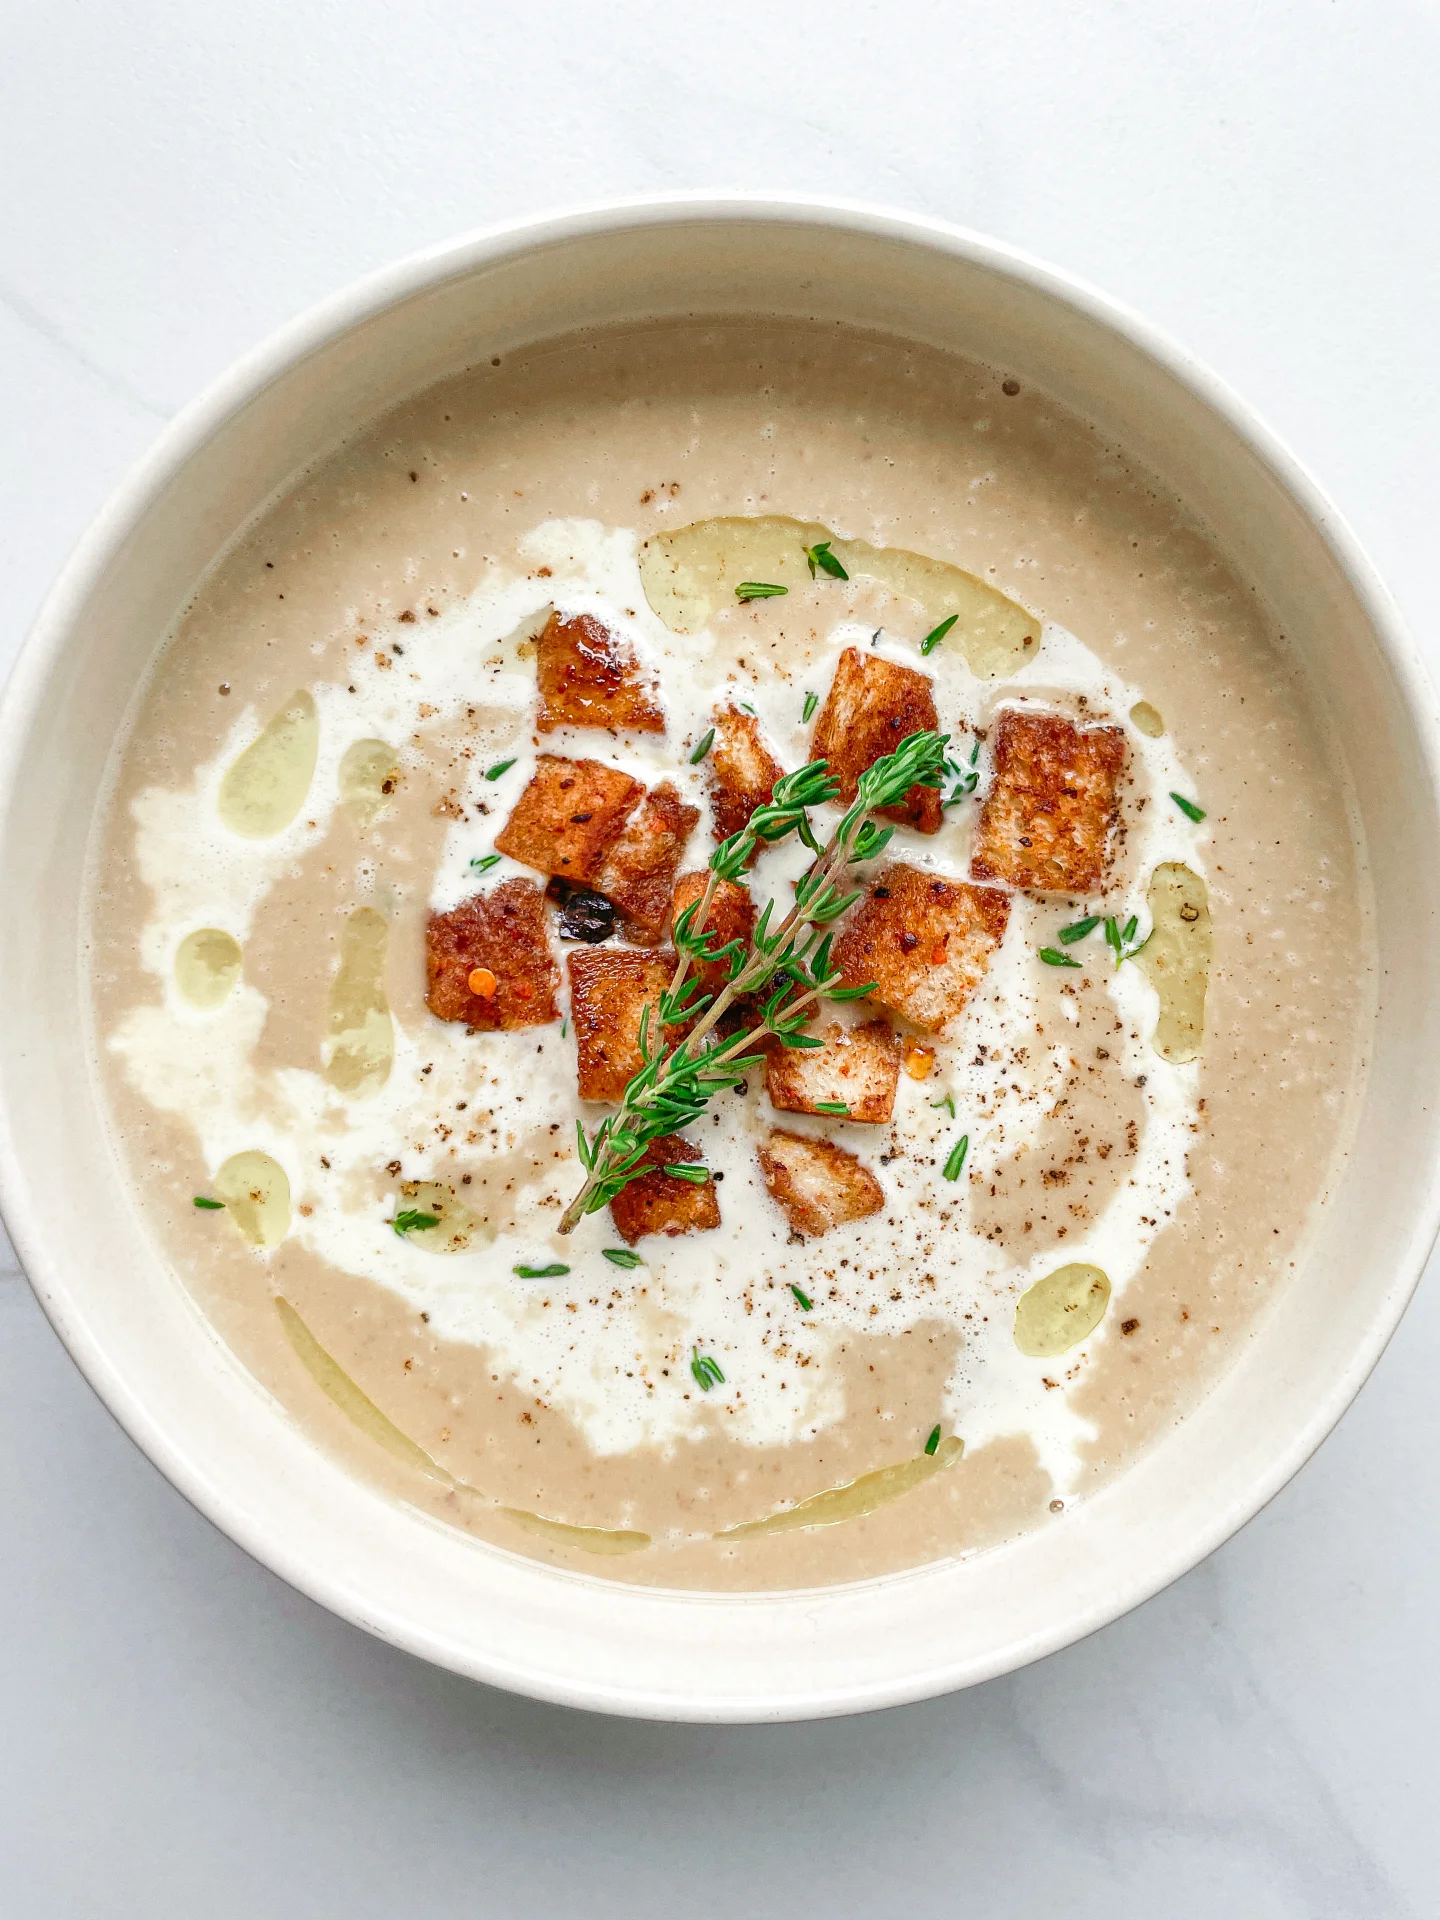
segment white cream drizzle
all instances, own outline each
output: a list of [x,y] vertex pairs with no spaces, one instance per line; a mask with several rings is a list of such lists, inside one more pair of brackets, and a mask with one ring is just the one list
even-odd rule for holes
[[[521,551],[547,578],[492,568],[469,601],[427,622],[382,629],[350,665],[353,687],[315,685],[321,747],[310,795],[293,824],[270,842],[243,841],[221,827],[214,806],[221,776],[270,716],[247,709],[184,790],[146,789],[133,803],[136,861],[153,900],[139,951],[161,994],[117,1020],[107,1042],[146,1101],[189,1122],[211,1170],[234,1152],[261,1147],[286,1168],[297,1205],[293,1234],[337,1269],[366,1276],[428,1314],[436,1335],[488,1348],[495,1368],[569,1416],[599,1454],[680,1444],[713,1428],[756,1447],[806,1441],[845,1414],[839,1375],[826,1361],[842,1338],[946,1321],[963,1339],[942,1415],[971,1450],[1003,1435],[1027,1435],[1058,1492],[1074,1486],[1092,1427],[1073,1407],[1072,1390],[1118,1325],[1124,1289],[1185,1192],[1199,1069],[1169,1066],[1149,1049],[1157,996],[1137,968],[1095,959],[1124,1030],[1117,1065],[1144,1088],[1138,1152],[1100,1218],[1027,1264],[970,1230],[969,1183],[945,1184],[938,1170],[961,1131],[969,1133],[969,1168],[981,1176],[1036,1137],[1073,1064],[1054,1023],[1020,1069],[1008,1051],[1020,1033],[1033,1037],[1040,947],[1057,929],[1058,911],[1016,895],[1004,945],[927,1081],[901,1079],[890,1164],[890,1131],[772,1114],[757,1074],[747,1095],[718,1101],[692,1133],[723,1180],[721,1231],[641,1242],[642,1267],[627,1273],[601,1257],[618,1240],[603,1213],[563,1240],[550,1229],[578,1182],[576,1161],[550,1162],[518,1191],[519,1230],[480,1250],[438,1257],[397,1237],[373,1201],[373,1171],[399,1156],[409,1179],[451,1179],[559,1122],[569,1141],[575,1112],[573,1046],[556,1027],[482,1036],[428,1017],[416,1031],[398,1026],[390,1081],[368,1100],[342,1100],[315,1068],[262,1072],[253,1060],[268,1002],[248,976],[215,1013],[197,1013],[174,988],[174,951],[196,926],[222,927],[243,944],[264,896],[329,831],[343,752],[362,737],[391,741],[410,765],[420,702],[443,724],[478,708],[471,795],[491,810],[450,824],[429,899],[441,911],[520,868],[505,860],[477,883],[473,869],[533,771],[534,668],[514,643],[550,603],[625,633],[661,679],[669,733],[618,745],[601,733],[551,734],[546,751],[589,753],[649,781],[668,776],[703,812],[687,865],[700,866],[710,850],[704,776],[686,756],[725,693],[751,704],[787,765],[806,757],[805,691],[824,696],[840,646],[859,645],[914,666],[915,646],[841,620],[810,669],[791,678],[756,652],[753,677],[736,683],[710,632],[683,637],[665,630],[643,599],[631,531],[565,519],[536,527]],[[754,1142],[775,1119],[788,1128],[830,1133],[879,1172],[891,1201],[884,1214],[795,1246],[755,1167]],[[1047,622],[1036,658],[1004,683],[979,681],[943,646],[926,660],[943,726],[984,725],[999,704],[1087,696],[1089,714],[1121,722],[1142,695],[1066,630]],[[1159,861],[1182,860],[1199,871],[1208,829],[1185,820],[1164,796],[1195,789],[1170,740],[1129,732],[1154,797],[1135,823],[1108,911],[1145,918],[1145,884]],[[1058,1363],[1020,1355],[1012,1336],[1015,1300],[1044,1271],[1078,1260],[1099,1265],[1112,1281],[1112,1306],[1096,1332]],[[889,855],[964,878],[976,806],[963,804],[933,839],[898,830]],[[789,845],[762,857],[754,882],[760,900],[801,869],[803,850]],[[687,1370],[693,1344],[720,1358],[728,1384],[701,1400]],[[511,1269],[561,1259],[573,1268],[564,1280],[521,1281]],[[513,754],[516,764],[492,784],[483,771]],[[792,1281],[816,1302],[804,1316],[788,1290]],[[958,1118],[931,1105],[950,1092]]]

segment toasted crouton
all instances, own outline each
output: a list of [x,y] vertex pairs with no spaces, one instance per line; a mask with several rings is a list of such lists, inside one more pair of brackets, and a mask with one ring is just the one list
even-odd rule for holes
[[[938,727],[931,680],[921,672],[848,647],[842,654],[829,693],[817,719],[812,742],[812,759],[826,759],[840,784],[840,800],[847,805],[855,799],[859,776],[882,756],[893,751],[908,735]],[[883,810],[886,816],[929,835],[938,831],[942,820],[940,789],[916,785],[899,804]]]
[[818,1236],[842,1224],[871,1215],[884,1207],[884,1192],[878,1180],[854,1155],[826,1139],[816,1139],[775,1128],[757,1151],[766,1186],[796,1232]]
[[1006,893],[928,874],[901,862],[883,868],[845,923],[833,950],[832,964],[840,970],[844,986],[876,982],[872,1001],[895,1011],[929,1032],[944,1034],[982,978],[1007,926],[1010,902]]
[[782,777],[783,770],[763,742],[757,718],[729,705],[714,716],[715,739],[709,762],[714,837],[719,842],[744,829],[757,808],[770,802],[776,781]]
[[850,1120],[865,1123],[889,1123],[893,1113],[900,1067],[900,1045],[889,1023],[879,1019],[848,1029],[832,1022],[819,1036],[825,1044],[815,1049],[787,1048],[774,1041],[766,1058],[766,1089],[772,1105],[783,1111],[818,1113],[843,1105]]
[[588,614],[566,616],[554,611],[537,640],[537,674],[539,694],[538,730],[543,733],[565,726],[664,732],[665,716],[656,701],[652,678],[640,665],[630,644]]
[[699,809],[684,803],[672,783],[664,782],[648,794],[610,848],[594,880],[595,888],[613,902],[624,917],[627,936],[640,945],[656,945],[666,933],[675,878],[687,841],[699,818]]
[[981,812],[971,864],[974,878],[1003,880],[1021,888],[1085,896],[1099,889],[1104,878],[1110,833],[1118,812],[1117,787],[1127,756],[1125,733],[1115,726],[1080,730],[1063,716],[1010,709],[1001,712],[994,733],[994,776]]
[[[560,977],[550,945],[542,892],[533,882],[515,877],[500,884],[491,893],[475,895],[450,912],[430,916],[426,931],[427,1005],[439,1019],[463,1023],[473,1029],[506,1030],[546,1024],[561,1017],[555,996]],[[477,969],[487,970],[496,980],[495,992],[487,998],[469,990],[470,975]]]
[[[756,923],[756,909],[748,889],[735,883],[719,881],[703,929],[713,951],[735,940],[747,943]],[[675,885],[672,910],[672,928],[687,908],[696,902],[704,892],[708,876],[705,871],[683,874]],[[719,993],[729,979],[728,961],[714,961],[701,964],[691,969],[699,982],[701,993],[712,996]]]
[[653,1141],[642,1162],[651,1170],[628,1183],[610,1203],[611,1218],[619,1235],[631,1246],[646,1234],[661,1233],[672,1236],[718,1227],[722,1223],[714,1179],[697,1182],[668,1175],[663,1170],[667,1165],[702,1165],[704,1160],[700,1150],[677,1134]]
[[629,1080],[644,1064],[638,1040],[645,1007],[651,1008],[649,1038],[652,1047],[664,1039],[659,1024],[659,1001],[673,974],[676,959],[672,952],[640,952],[624,949],[589,948],[571,951],[567,957],[571,991],[571,1010],[577,1050],[578,1087],[582,1100],[619,1101]]
[[593,760],[576,760],[541,754],[533,776],[494,844],[499,851],[544,873],[591,885],[611,845],[617,840],[645,788],[628,775]]

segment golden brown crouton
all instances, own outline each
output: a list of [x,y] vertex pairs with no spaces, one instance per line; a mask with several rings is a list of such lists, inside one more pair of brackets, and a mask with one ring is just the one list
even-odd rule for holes
[[537,640],[537,673],[539,693],[538,730],[543,733],[565,726],[664,732],[664,713],[656,702],[652,678],[639,664],[629,643],[588,614],[567,616],[554,612]]
[[639,1044],[642,1013],[647,1004],[651,1009],[649,1037],[652,1047],[663,1039],[658,1017],[659,1001],[673,974],[676,960],[672,951],[649,952],[599,947],[573,951],[567,956],[580,1097],[587,1100],[618,1101],[628,1082],[644,1063]]
[[[507,1030],[545,1024],[561,1017],[555,996],[560,977],[550,945],[542,892],[533,882],[515,877],[500,884],[489,894],[477,894],[450,912],[431,916],[426,931],[427,1005],[439,1019],[464,1023],[474,1029]],[[470,990],[470,976],[478,970],[494,978],[494,993],[483,996]]]
[[[842,654],[829,693],[817,719],[812,742],[812,758],[827,760],[840,785],[840,800],[847,805],[856,798],[858,777],[879,758],[893,751],[908,735],[938,727],[931,680],[921,672],[848,647]],[[883,810],[885,816],[930,835],[938,831],[942,820],[940,789],[916,785],[898,805]]]
[[592,883],[608,851],[643,794],[643,785],[628,775],[593,760],[576,760],[541,754],[533,776],[494,844],[499,851],[544,873],[587,884]]
[[715,714],[715,741],[709,758],[710,790],[714,818],[713,831],[716,841],[724,840],[744,828],[757,808],[770,802],[775,784],[784,771],[763,743],[757,718],[730,705]]
[[899,1013],[926,1030],[941,1035],[957,1017],[985,972],[1004,934],[1010,909],[1007,894],[929,874],[900,862],[883,868],[845,923],[833,950],[832,964],[840,970],[844,986],[876,982],[872,1000]]
[[888,1123],[892,1117],[898,1083],[901,1048],[887,1021],[879,1019],[848,1029],[832,1022],[819,1036],[825,1044],[817,1049],[793,1049],[774,1041],[767,1056],[766,1087],[771,1104],[779,1110],[805,1113],[834,1112],[837,1104],[847,1110],[841,1117],[864,1123]]
[[766,1186],[796,1232],[819,1236],[837,1226],[873,1214],[884,1207],[884,1192],[878,1180],[854,1155],[827,1140],[811,1138],[775,1128],[757,1151]]
[[[729,881],[719,881],[703,929],[713,950],[737,939],[748,943],[756,921],[756,909],[748,889]],[[704,871],[683,874],[675,885],[672,912],[672,927],[686,909],[702,896],[709,875]],[[701,993],[713,996],[719,993],[729,980],[728,961],[706,962],[691,969],[700,984]]]
[[697,1182],[668,1175],[662,1169],[669,1164],[703,1165],[701,1151],[677,1134],[653,1141],[642,1162],[651,1170],[628,1183],[609,1205],[616,1231],[630,1246],[647,1234],[662,1233],[672,1236],[719,1227],[721,1218],[714,1179]]
[[1084,895],[1097,891],[1104,878],[1109,836],[1118,812],[1117,785],[1127,757],[1125,733],[1117,726],[1079,730],[1064,716],[1007,709],[1000,714],[994,733],[994,776],[981,813],[971,865],[974,878],[1002,879],[1019,888]]
[[641,946],[657,944],[666,932],[675,877],[687,841],[699,818],[699,809],[684,803],[672,783],[664,782],[649,793],[609,850],[594,880],[594,887],[614,903],[624,917],[627,936]]

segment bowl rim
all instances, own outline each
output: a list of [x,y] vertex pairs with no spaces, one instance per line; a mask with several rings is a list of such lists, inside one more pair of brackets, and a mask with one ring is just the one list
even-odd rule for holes
[[[599,199],[489,225],[422,248],[362,275],[304,310],[246,351],[182,407],[120,481],[73,550],[39,609],[0,694],[0,823],[10,813],[25,745],[75,620],[129,535],[192,456],[270,382],[365,322],[417,293],[516,255],[568,240],[683,222],[804,224],[927,249],[1016,280],[1067,305],[1148,357],[1216,414],[1295,503],[1328,549],[1375,635],[1400,696],[1433,792],[1440,797],[1440,706],[1421,652],[1360,541],[1305,466],[1230,385],[1160,328],[1081,278],[1016,247],[942,219],[841,196],[701,189]],[[990,1679],[1077,1642],[1156,1594],[1223,1544],[1282,1489],[1333,1429],[1377,1363],[1410,1301],[1440,1227],[1440,1180],[1431,1180],[1364,1337],[1305,1421],[1247,1489],[1168,1557],[1118,1577],[1086,1613],[1058,1615],[1052,1630],[982,1658],[918,1668],[909,1678],[834,1685],[774,1704],[576,1680],[514,1665],[500,1649],[462,1647],[415,1620],[381,1617],[338,1568],[320,1568],[268,1531],[263,1518],[215,1485],[147,1412],[69,1299],[61,1261],[47,1251],[44,1220],[28,1201],[4,1090],[0,1086],[0,1210],[28,1282],[69,1355],[118,1424],[193,1506],[263,1565],[341,1618],[437,1665],[548,1702],[640,1717],[717,1723],[833,1716],[911,1702]],[[689,1595],[728,1603],[805,1596],[794,1589],[783,1595]]]

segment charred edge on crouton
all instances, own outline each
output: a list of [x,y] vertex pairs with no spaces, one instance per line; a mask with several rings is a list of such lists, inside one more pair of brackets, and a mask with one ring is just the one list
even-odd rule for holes
[[981,813],[970,869],[974,878],[1003,880],[1019,888],[1084,895],[1100,890],[1105,874],[1110,833],[1118,813],[1118,783],[1128,755],[1124,731],[1114,726],[1081,730],[1062,715],[1003,710],[993,731],[994,773]]
[[543,733],[565,726],[664,732],[666,719],[656,700],[652,677],[641,667],[629,643],[588,614],[567,616],[554,612],[537,640],[538,730]]
[[652,1142],[641,1163],[649,1170],[629,1182],[610,1203],[611,1218],[619,1235],[631,1246],[647,1234],[660,1233],[672,1236],[719,1227],[721,1220],[717,1189],[713,1178],[701,1183],[667,1175],[662,1169],[669,1164],[704,1164],[701,1151],[679,1135],[671,1135]]
[[641,952],[623,949],[588,948],[567,954],[571,993],[571,1016],[577,1051],[578,1088],[581,1099],[610,1102],[620,1100],[630,1079],[644,1064],[639,1038],[643,1009],[650,1006],[650,1039],[652,1046],[664,1039],[659,1024],[659,1002],[673,975],[676,957],[671,951]]
[[956,1019],[986,971],[1008,923],[1009,897],[999,890],[946,879],[897,862],[880,870],[868,893],[852,911],[834,947],[832,961],[847,986],[876,982],[871,1002],[891,1008],[930,1033],[941,1034]]
[[819,1236],[842,1224],[874,1214],[884,1207],[884,1192],[878,1180],[854,1155],[830,1141],[803,1136],[776,1128],[756,1151],[767,1187],[794,1230],[810,1236]]
[[608,851],[644,793],[643,785],[628,775],[593,760],[577,760],[541,754],[535,772],[494,844],[499,851],[544,873],[591,885]]
[[825,1044],[817,1049],[792,1049],[773,1041],[767,1056],[766,1086],[771,1105],[782,1111],[818,1113],[819,1103],[844,1104],[852,1121],[873,1124],[889,1123],[893,1115],[901,1060],[901,1046],[888,1021],[875,1020],[847,1029],[833,1022],[819,1036]]
[[656,945],[666,933],[675,878],[688,839],[699,818],[699,809],[683,802],[674,786],[667,781],[651,790],[610,848],[595,878],[595,888],[613,902],[624,918],[626,935],[638,945]]
[[[756,921],[756,909],[748,889],[732,882],[719,881],[702,931],[713,949],[722,947],[737,939],[748,946]],[[703,895],[708,876],[705,871],[682,874],[675,885],[671,919],[672,928],[687,908]],[[712,961],[693,966],[692,975],[698,980],[701,994],[716,996],[729,980],[728,961]]]
[[[449,912],[430,916],[426,931],[427,1005],[438,1018],[485,1030],[507,1030],[547,1024],[560,1018],[556,995],[560,977],[550,944],[542,891],[534,882],[514,877],[487,894],[477,894]],[[486,999],[470,991],[468,980],[474,969],[487,969],[498,983],[494,995]]]
[[[931,679],[915,670],[850,647],[843,651],[828,695],[815,724],[811,758],[827,760],[840,785],[840,800],[847,805],[854,800],[860,775],[914,732],[938,729]],[[928,834],[937,833],[942,821],[940,789],[916,785],[899,804],[882,810],[884,816]]]
[[730,706],[714,714],[715,739],[709,758],[710,791],[715,839],[721,841],[742,830],[758,807],[771,803],[775,783],[782,777],[783,769],[764,744],[757,719]]

